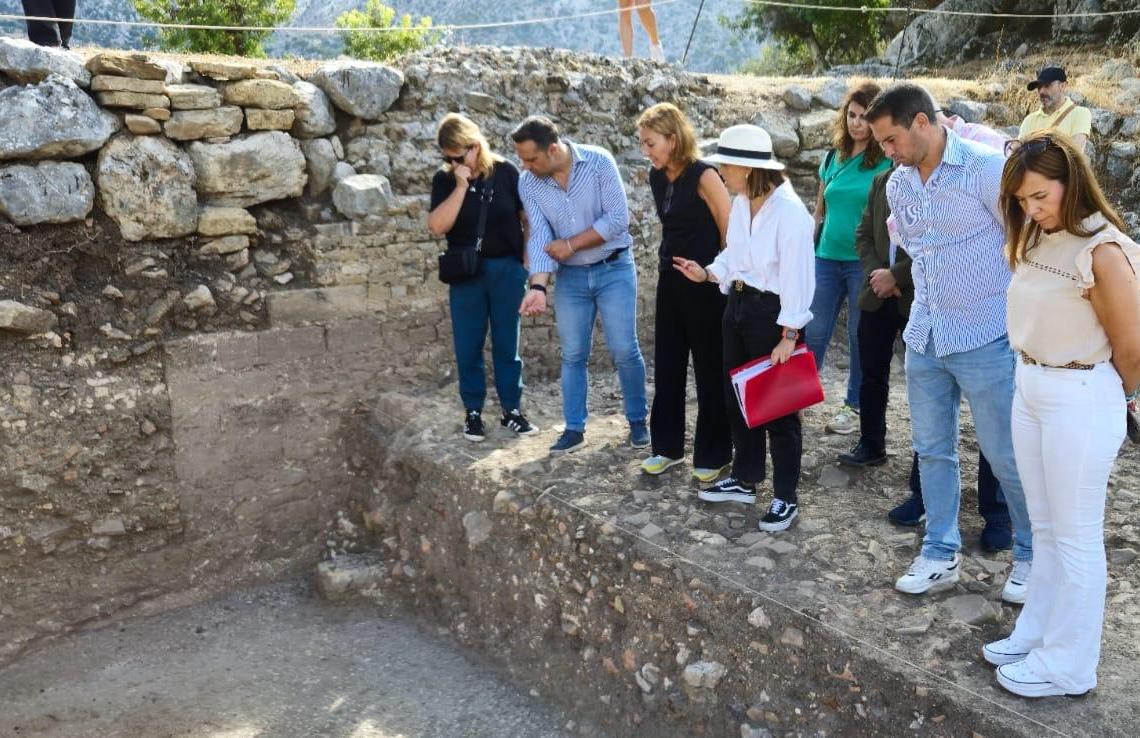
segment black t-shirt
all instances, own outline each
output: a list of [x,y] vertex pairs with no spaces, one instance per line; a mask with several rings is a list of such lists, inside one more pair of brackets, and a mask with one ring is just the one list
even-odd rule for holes
[[687,166],[672,184],[672,193],[669,192],[670,184],[664,170],[652,169],[649,176],[649,181],[662,227],[662,241],[659,252],[664,267],[671,268],[671,257],[678,256],[693,260],[703,265],[711,263],[719,253],[721,240],[719,229],[707,203],[699,196],[699,183],[702,175],[711,165],[699,160]]
[[[493,187],[484,235],[481,255],[488,258],[513,256],[522,262],[524,249],[522,223],[519,214],[523,209],[518,190],[519,172],[515,165],[507,161],[498,161],[495,165],[489,177],[481,177],[468,183],[468,189],[453,227],[446,235],[448,249],[472,247],[476,239],[481,197],[485,186]],[[454,175],[446,169],[441,169],[433,176],[430,209],[434,209],[452,194],[457,184]]]

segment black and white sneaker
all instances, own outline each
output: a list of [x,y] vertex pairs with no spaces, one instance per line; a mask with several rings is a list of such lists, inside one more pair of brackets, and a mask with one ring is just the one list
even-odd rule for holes
[[756,498],[755,486],[743,484],[732,475],[711,486],[698,492],[698,499],[708,502],[740,502],[748,504],[754,503]]
[[485,440],[485,434],[484,425],[481,416],[481,411],[477,410],[467,410],[464,422],[463,435],[466,440],[473,442],[481,442]]
[[758,523],[759,530],[773,532],[787,530],[798,515],[798,503],[788,503],[778,498],[774,498],[770,504],[767,512]]
[[539,433],[539,428],[528,421],[517,408],[508,412],[504,411],[501,418],[501,426],[521,436],[527,436]]

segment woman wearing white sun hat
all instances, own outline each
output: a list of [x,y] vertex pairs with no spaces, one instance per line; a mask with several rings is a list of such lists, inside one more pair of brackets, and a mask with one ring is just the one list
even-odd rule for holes
[[[803,328],[812,318],[810,307],[814,292],[814,220],[784,175],[784,165],[774,159],[770,135],[755,125],[736,125],[725,130],[718,139],[717,152],[705,160],[719,165],[727,188],[734,196],[729,216],[725,249],[707,266],[676,256],[673,266],[694,282],[715,281],[729,298],[722,322],[725,372],[768,353],[776,364],[785,362],[803,338]],[[698,494],[703,501],[754,503],[757,484],[766,477],[766,445],[771,445],[774,499],[758,525],[761,530],[775,531],[788,529],[798,514],[797,490],[802,454],[802,431],[798,415],[793,413],[750,430],[738,409],[729,409],[735,454],[731,476]],[[727,373],[725,379],[726,401],[730,408],[738,408]]]

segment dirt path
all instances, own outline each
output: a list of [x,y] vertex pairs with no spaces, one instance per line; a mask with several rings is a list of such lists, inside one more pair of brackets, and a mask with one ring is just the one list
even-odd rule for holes
[[468,661],[450,640],[425,633],[405,619],[382,614],[372,605],[331,606],[315,598],[304,586],[292,583],[240,593],[215,602],[154,617],[127,621],[97,631],[77,634],[30,655],[0,673],[0,736],[132,737],[203,736],[234,738],[290,736],[329,736],[361,738],[472,736],[528,738],[569,736],[578,731],[566,729],[568,718],[509,684],[488,667]]

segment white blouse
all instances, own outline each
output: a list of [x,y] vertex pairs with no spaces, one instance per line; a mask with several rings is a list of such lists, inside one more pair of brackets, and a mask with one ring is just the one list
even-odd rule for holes
[[777,321],[780,326],[801,329],[812,319],[811,307],[815,286],[814,263],[814,220],[790,184],[787,180],[771,193],[755,216],[751,217],[749,199],[741,194],[735,197],[730,210],[725,247],[707,270],[714,275],[723,293],[730,292],[732,282],[739,280],[756,289],[778,294],[781,308]]

